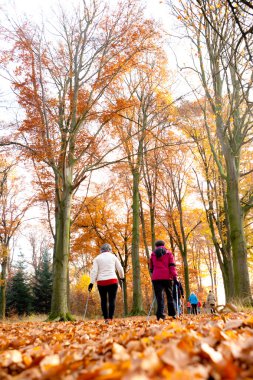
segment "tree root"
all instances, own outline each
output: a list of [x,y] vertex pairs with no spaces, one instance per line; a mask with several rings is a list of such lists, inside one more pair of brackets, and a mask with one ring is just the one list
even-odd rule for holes
[[133,311],[133,309],[129,314],[129,316],[145,316],[148,314],[143,310],[137,310]]
[[48,317],[46,321],[53,322],[60,322],[75,321],[75,318],[69,313],[51,313]]

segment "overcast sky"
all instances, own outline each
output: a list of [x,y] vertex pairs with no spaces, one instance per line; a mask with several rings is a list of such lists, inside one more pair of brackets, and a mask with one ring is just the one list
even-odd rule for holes
[[[56,4],[67,5],[71,4],[76,3],[80,0],[60,0],[62,1],[56,0],[0,0],[0,5],[2,9],[6,7],[10,8],[10,6],[17,9],[17,13],[21,13],[24,12],[28,14],[34,16],[39,15],[41,11],[46,12],[44,13],[49,13],[50,8],[58,5]],[[163,19],[166,15],[165,11],[166,7],[165,2],[160,0],[145,0],[150,13],[156,18],[160,18]],[[115,0],[108,0],[113,1],[118,2]]]
[[[167,52],[169,64],[169,68],[172,72],[172,77],[177,79],[173,91],[176,97],[180,96],[189,91],[185,80],[181,77],[182,71],[178,69],[177,64],[181,68],[185,66],[190,66],[189,61],[189,43],[185,40],[179,38],[179,32],[177,19],[170,15],[170,10],[166,0],[143,0],[144,4],[146,1],[147,9],[147,16],[150,16],[161,22],[168,35],[168,44],[166,44],[165,49]],[[71,6],[82,1],[83,0],[0,0],[0,10],[6,14],[6,13],[18,20],[24,14],[35,21],[40,22],[43,13],[43,19],[45,20],[50,17],[51,11],[56,8],[58,4],[65,6]],[[118,0],[106,0],[116,4]],[[0,18],[4,23],[3,14]],[[177,71],[179,75],[175,75]]]

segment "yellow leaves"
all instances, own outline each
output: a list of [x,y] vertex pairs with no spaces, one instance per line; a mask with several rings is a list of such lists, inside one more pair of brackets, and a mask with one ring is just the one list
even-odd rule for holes
[[80,278],[78,282],[76,283],[75,288],[77,290],[82,291],[87,288],[90,282],[90,278],[87,274],[83,274]]
[[32,359],[30,355],[24,354],[23,353],[22,359],[25,366],[28,367],[31,365],[33,360]]
[[[0,243],[0,258],[2,259],[8,257],[9,253],[9,247],[4,244]],[[0,232],[2,232],[1,229],[0,227]]]

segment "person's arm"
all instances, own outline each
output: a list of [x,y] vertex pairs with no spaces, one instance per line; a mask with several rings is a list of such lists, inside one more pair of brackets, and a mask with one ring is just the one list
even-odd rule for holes
[[169,251],[168,250],[169,260],[169,272],[172,277],[172,279],[177,279],[177,272],[175,263],[173,254]]
[[97,279],[98,273],[98,264],[96,258],[93,263],[93,266],[91,272],[91,283],[94,284]]
[[153,267],[152,255],[150,258],[149,264],[149,268],[151,275],[153,273],[154,265]]
[[116,256],[116,261],[115,263],[116,269],[119,275],[120,279],[122,279],[123,281],[124,277],[124,271],[122,266],[118,258]]

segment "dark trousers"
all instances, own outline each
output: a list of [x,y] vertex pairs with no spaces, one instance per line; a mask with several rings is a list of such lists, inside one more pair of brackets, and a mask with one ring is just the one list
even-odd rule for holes
[[175,316],[176,314],[175,308],[173,300],[172,289],[173,285],[172,280],[154,280],[152,281],[156,298],[157,302],[157,311],[156,315],[158,320],[165,317],[164,314],[164,292],[166,295],[168,307],[168,315],[171,316]]
[[196,314],[197,315],[198,314],[197,309],[197,304],[191,304],[192,310],[192,314]]
[[[115,309],[116,293],[117,295],[118,284],[113,284],[104,286],[98,285],[99,294],[100,294],[102,312],[104,317],[104,319],[113,319]],[[109,311],[108,308],[108,300],[109,302]]]

